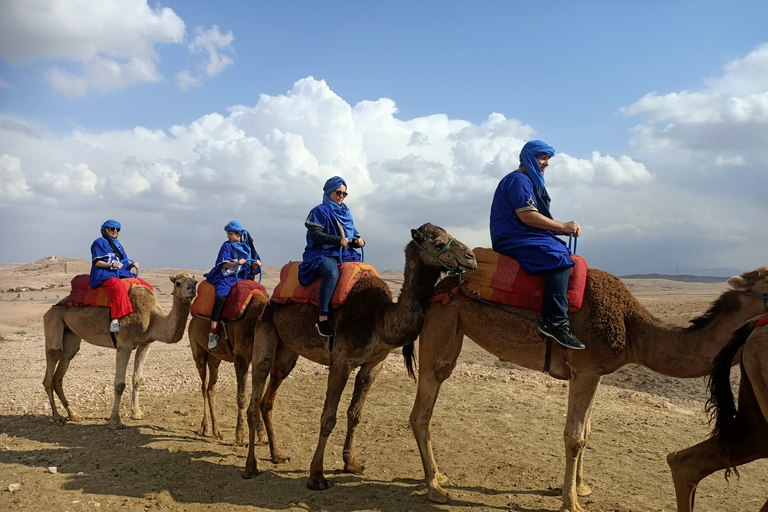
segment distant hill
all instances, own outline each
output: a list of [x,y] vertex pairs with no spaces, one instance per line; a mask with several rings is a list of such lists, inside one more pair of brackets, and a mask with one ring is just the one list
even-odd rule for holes
[[729,279],[724,277],[707,276],[685,275],[646,274],[631,274],[633,275],[619,276],[620,279],[661,279],[680,282],[703,283],[720,283],[725,282]]

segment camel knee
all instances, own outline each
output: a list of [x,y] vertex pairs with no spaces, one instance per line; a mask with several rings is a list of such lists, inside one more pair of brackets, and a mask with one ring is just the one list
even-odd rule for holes
[[321,429],[321,437],[328,437],[331,433],[334,428],[335,428],[336,420],[334,417],[323,422]]
[[570,456],[574,458],[578,458],[579,456],[586,447],[587,443],[586,439],[582,439],[570,438],[566,437],[566,441],[567,449],[570,450]]
[[144,377],[140,377],[135,381],[134,385],[134,389],[138,390],[142,385],[144,381]]
[[124,391],[125,387],[125,383],[123,382],[115,385],[115,391],[118,395],[122,395]]
[[435,377],[439,383],[443,383],[450,375],[453,369],[451,363],[447,361],[442,361],[435,364],[434,373]]
[[265,359],[259,362],[256,366],[257,374],[261,379],[265,379],[268,377],[273,365],[272,358],[268,359]]

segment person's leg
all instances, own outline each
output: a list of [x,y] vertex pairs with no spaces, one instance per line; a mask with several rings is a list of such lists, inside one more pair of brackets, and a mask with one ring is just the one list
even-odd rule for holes
[[218,332],[218,323],[221,317],[222,313],[227,297],[226,295],[216,295],[215,297],[211,315],[211,324],[209,334],[209,342],[208,346],[209,350],[215,349],[217,345],[219,337]]
[[108,279],[101,284],[107,294],[111,311],[111,316],[112,320],[110,324],[110,332],[119,332],[119,326],[118,319],[130,314],[133,310],[128,293],[124,286],[117,277]]
[[323,279],[319,291],[319,317],[317,327],[318,331],[322,336],[329,337],[333,335],[333,328],[328,318],[329,314],[330,304],[339,276],[338,264],[333,258],[325,258],[318,267],[316,272]]
[[571,267],[563,266],[546,272],[545,279],[545,287],[542,308],[542,313],[544,317],[544,321],[540,327],[540,332],[555,339],[565,348],[580,349],[585,348],[582,342],[575,337],[568,320],[568,309],[567,290]]

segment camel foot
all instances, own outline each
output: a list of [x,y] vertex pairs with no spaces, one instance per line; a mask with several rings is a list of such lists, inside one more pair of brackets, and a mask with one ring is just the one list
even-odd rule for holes
[[68,413],[69,419],[68,421],[74,422],[78,422],[82,421],[82,418],[78,415],[72,412]]
[[213,432],[213,437],[214,437],[218,439],[223,439],[223,435],[218,429]]
[[278,464],[290,462],[291,458],[290,456],[285,456],[281,454],[277,453],[271,456],[271,463]]
[[143,419],[144,415],[145,414],[141,411],[139,410],[132,413],[131,418],[134,420],[139,420]]
[[255,445],[258,446],[265,446],[269,444],[268,438],[265,432],[258,432],[257,436],[257,440],[255,441]]
[[242,434],[236,434],[235,445],[238,446],[242,446],[247,445],[244,434],[240,433]]
[[563,504],[559,511],[560,512],[586,512],[577,502],[573,504],[570,507],[565,504]]
[[241,474],[242,479],[251,479],[257,476],[259,473],[258,469],[256,468],[256,464],[248,462],[245,469]]
[[116,422],[110,421],[110,429],[113,430],[118,430],[125,429],[126,427],[127,426],[120,421]]
[[431,502],[444,504],[449,502],[449,497],[448,493],[438,487],[428,487],[427,497]]
[[327,490],[332,486],[331,482],[326,479],[321,475],[318,477],[312,476],[308,479],[307,486],[310,490]]
[[576,485],[576,492],[578,496],[589,496],[592,492],[590,487],[586,484],[582,482],[582,483]]
[[350,461],[346,461],[343,470],[346,473],[363,474],[365,467],[352,460]]
[[440,472],[436,472],[435,475],[435,479],[437,482],[439,486],[445,486],[450,485],[450,478],[444,474]]

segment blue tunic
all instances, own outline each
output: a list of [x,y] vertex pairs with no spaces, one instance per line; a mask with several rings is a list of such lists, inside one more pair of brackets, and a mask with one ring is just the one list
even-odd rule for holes
[[490,229],[493,250],[516,259],[525,273],[536,275],[556,268],[575,265],[570,256],[570,252],[564,242],[549,231],[528,226],[521,221],[516,212],[525,211],[538,211],[536,198],[530,178],[522,171],[515,171],[510,173],[501,180],[495,192],[491,208]]
[[[216,286],[216,296],[227,296],[232,287],[236,284],[237,280],[252,280],[254,276],[251,262],[237,267],[227,268],[221,264],[225,262],[237,262],[241,258],[232,242],[227,241],[222,245],[218,254],[214,268],[209,272],[204,275],[208,282]],[[250,259],[256,260],[260,259],[257,252]]]
[[[96,261],[103,260],[110,264],[114,262],[121,262],[120,256],[116,254],[106,239],[102,237],[94,241],[91,247],[91,252],[92,264],[90,272],[89,284],[91,288],[96,288],[102,284],[106,280],[114,277],[123,278],[133,277],[126,263],[122,269],[113,269],[100,267],[96,266]],[[118,240],[113,240],[116,246],[122,251],[125,258],[128,258],[124,248]]]
[[[308,230],[306,238],[306,245],[299,268],[299,281],[302,286],[310,286],[315,278],[315,271],[327,256],[339,262],[340,247],[343,261],[360,261],[361,257],[359,253],[348,246],[343,248],[339,245],[326,245],[316,244],[311,240]],[[330,209],[322,203],[311,210],[304,224],[308,229],[312,226],[321,226],[325,234],[337,236],[345,236],[351,239],[359,234],[357,230],[353,234],[345,233],[341,225],[337,222]]]

